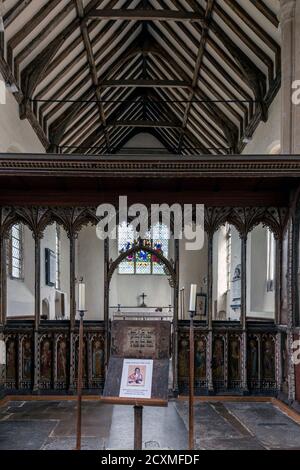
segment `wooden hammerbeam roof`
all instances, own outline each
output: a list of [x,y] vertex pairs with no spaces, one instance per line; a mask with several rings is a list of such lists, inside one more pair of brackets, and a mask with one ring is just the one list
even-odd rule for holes
[[151,133],[171,154],[219,154],[240,153],[260,121],[267,121],[268,109],[280,86],[280,40],[278,14],[279,2],[266,0],[117,0],[6,0],[3,4],[4,33],[0,33],[1,47],[0,70],[7,83],[15,86],[14,95],[19,104],[21,118],[28,119],[48,152],[88,154],[112,154],[120,151],[129,140],[140,132]]

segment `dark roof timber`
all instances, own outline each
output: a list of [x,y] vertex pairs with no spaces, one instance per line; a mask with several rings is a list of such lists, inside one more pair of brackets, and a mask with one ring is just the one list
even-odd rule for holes
[[[7,82],[18,84],[19,90],[15,97],[20,106],[20,117],[28,119],[44,146],[50,152],[77,153],[87,155],[93,153],[117,153],[140,129],[138,123],[145,123],[143,129],[156,136],[168,151],[184,155],[197,153],[226,155],[241,152],[245,146],[244,137],[250,137],[260,122],[268,119],[268,109],[280,87],[280,45],[275,39],[279,24],[276,11],[267,6],[263,0],[206,0],[202,2],[187,0],[188,10],[184,8],[179,0],[147,2],[147,9],[143,0],[132,9],[131,0],[125,0],[120,8],[117,0],[110,0],[102,10],[102,0],[70,0],[66,3],[61,0],[48,0],[44,5],[28,0],[15,0],[10,3],[10,9],[4,12],[4,25],[9,37],[0,58],[0,70]],[[128,126],[110,126],[111,122],[128,123]],[[22,24],[22,16],[28,19]],[[260,26],[265,22],[269,27]]]

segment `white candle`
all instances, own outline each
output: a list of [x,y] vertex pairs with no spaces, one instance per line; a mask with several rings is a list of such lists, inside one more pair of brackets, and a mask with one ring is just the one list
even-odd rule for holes
[[85,311],[85,284],[82,282],[80,282],[79,285],[79,306],[78,310],[81,311]]
[[190,290],[190,294],[189,311],[191,312],[195,312],[196,310],[196,301],[197,285],[195,284],[191,284]]

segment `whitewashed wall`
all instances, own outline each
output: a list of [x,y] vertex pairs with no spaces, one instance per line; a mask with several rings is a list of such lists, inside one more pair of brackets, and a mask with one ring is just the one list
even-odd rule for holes
[[[79,233],[77,244],[77,252],[76,275],[77,278],[83,277],[86,285],[86,307],[87,311],[85,318],[89,320],[103,320],[104,316],[104,242],[97,238],[96,233],[96,228],[93,226],[88,226],[83,228]],[[78,295],[76,294],[76,300]]]
[[32,233],[25,225],[24,230],[24,280],[11,279],[8,275],[7,284],[7,313],[8,317],[21,316],[34,316],[34,287],[35,283],[34,274],[35,270],[34,251],[34,240],[32,236]]
[[[21,316],[34,316],[34,310],[35,259],[35,246],[31,231],[25,225],[24,230],[24,278],[21,280],[8,278],[7,296],[8,300],[7,313],[8,317]],[[45,261],[45,249],[48,248],[55,252],[55,224],[46,228],[41,243],[41,314],[42,312],[42,302],[46,299],[49,303],[49,319],[55,319],[55,306],[56,290],[55,286],[46,286]],[[69,319],[70,307],[70,269],[69,240],[64,230],[61,230],[61,287],[60,292],[65,293],[65,317]]]
[[[23,120],[20,120],[19,115],[19,106],[12,94],[6,89],[6,104],[0,104],[0,152],[8,152],[15,153],[13,152],[34,153],[44,153],[45,149],[38,138],[27,119]],[[2,79],[1,74],[0,79]]]
[[[240,311],[238,310],[234,311],[231,307],[233,291],[232,290],[232,283],[230,283],[230,287],[228,291],[227,280],[227,262],[226,258],[227,254],[226,247],[226,229],[224,225],[214,234],[213,243],[213,317],[217,320],[220,316],[220,312],[223,312],[227,319],[235,320],[240,318]],[[237,231],[234,226],[231,226],[231,280],[237,266],[241,261],[241,244],[238,232]]]
[[[56,246],[56,225],[54,224],[47,227],[44,233],[44,236],[41,241],[41,313],[42,311],[42,303],[44,299],[47,299],[49,303],[49,319],[55,319],[55,308],[56,290],[55,286],[48,286],[46,283],[45,260],[45,251],[47,248],[55,252]],[[65,293],[65,319],[69,318],[70,314],[70,265],[69,244],[69,240],[65,231],[61,228],[60,232],[61,236],[60,268],[61,276],[60,275],[61,283],[59,292]]]
[[275,295],[274,291],[268,292],[267,289],[267,229],[260,225],[249,234],[247,244],[247,317],[253,317],[274,318],[275,300]]
[[179,287],[184,289],[184,295],[185,305],[184,318],[189,318],[189,314],[188,310],[189,304],[190,284],[197,284],[198,292],[200,292],[200,288],[203,287],[203,293],[207,293],[207,287],[204,280],[207,276],[207,269],[208,263],[207,258],[208,254],[207,239],[205,235],[205,240],[203,248],[198,251],[189,251],[185,250],[185,244],[184,240],[180,240],[179,247],[180,252],[179,255]]
[[[83,276],[86,283],[87,295],[87,319],[103,319],[104,305],[103,298],[104,294],[103,251],[103,242],[99,240],[96,235],[95,227],[86,227],[79,233],[78,244],[78,258],[77,277]],[[169,285],[167,277],[162,275],[129,275],[119,274],[117,269],[112,278],[110,288],[110,306],[116,306],[118,305],[130,307],[139,306],[141,302],[140,295],[144,292],[147,296],[145,302],[148,307],[166,307],[173,304],[173,290]],[[197,252],[193,251],[185,251],[184,246],[184,241],[180,241],[180,261],[179,280],[180,288],[185,287],[185,310],[187,319],[189,289],[191,283],[197,283],[199,288],[207,272],[207,242],[202,250]],[[110,258],[115,259],[117,256],[117,241],[110,241]],[[171,240],[170,245],[170,258],[174,257],[172,251],[172,246],[173,242]]]
[[279,92],[270,107],[268,120],[266,123],[262,122],[260,123],[253,136],[251,141],[246,146],[242,154],[270,154],[274,148],[280,145],[281,133],[281,93]]

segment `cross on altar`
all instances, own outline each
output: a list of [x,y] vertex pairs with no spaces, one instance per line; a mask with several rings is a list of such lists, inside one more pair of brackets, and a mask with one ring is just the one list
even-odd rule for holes
[[145,298],[148,296],[144,293],[143,292],[140,296],[142,299],[142,304],[139,306],[144,308],[145,306],[146,308],[145,299]]

